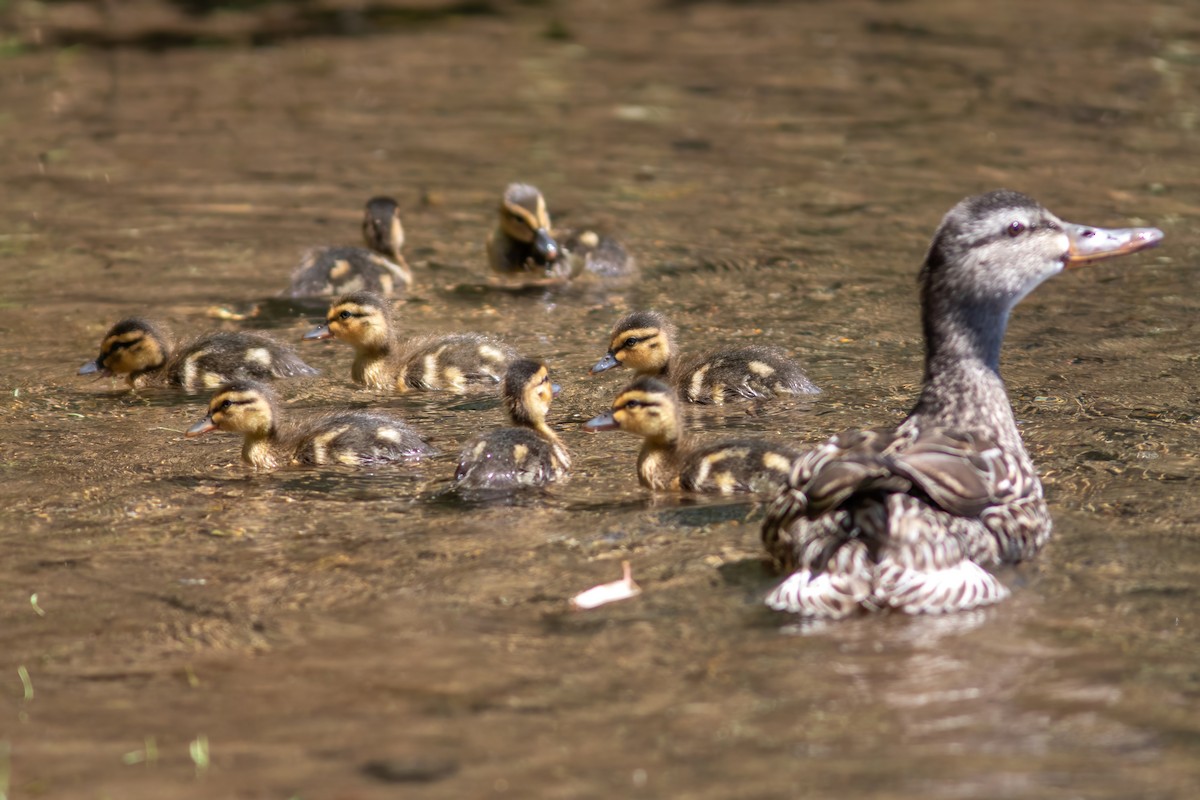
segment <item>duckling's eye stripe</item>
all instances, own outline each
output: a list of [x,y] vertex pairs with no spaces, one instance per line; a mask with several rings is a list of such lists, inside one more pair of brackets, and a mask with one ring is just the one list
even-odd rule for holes
[[636,336],[632,336],[627,338],[619,345],[618,349],[625,349],[640,343],[644,339]]

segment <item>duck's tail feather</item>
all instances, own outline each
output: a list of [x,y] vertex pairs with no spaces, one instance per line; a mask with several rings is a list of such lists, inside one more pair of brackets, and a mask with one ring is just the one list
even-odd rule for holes
[[957,563],[936,569],[921,570],[892,563],[881,565],[870,603],[881,608],[891,608],[907,614],[939,614],[964,611],[999,602],[1009,596],[1010,592],[996,577],[972,561],[965,559]]

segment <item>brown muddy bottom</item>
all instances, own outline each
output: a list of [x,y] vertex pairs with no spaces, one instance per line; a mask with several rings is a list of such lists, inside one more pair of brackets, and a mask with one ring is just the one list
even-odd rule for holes
[[[280,36],[272,47],[138,49],[135,35],[96,48],[5,48],[0,86],[0,263],[3,267],[0,630],[0,797],[565,797],[1192,798],[1200,791],[1200,521],[1195,269],[1200,211],[1200,22],[1185,3],[1021,3],[954,2],[497,4],[493,14],[449,16],[353,38]],[[874,618],[804,628],[760,605],[772,581],[758,545],[760,510],[753,502],[651,496],[636,483],[632,437],[583,434],[580,424],[606,407],[629,374],[586,375],[620,313],[654,305],[679,323],[684,348],[772,341],[801,358],[825,393],[807,401],[696,412],[692,423],[710,438],[731,430],[811,443],[846,427],[896,422],[914,399],[922,363],[914,275],[940,216],[960,197],[1002,185],[1029,192],[1067,220],[1102,225],[1155,224],[1168,233],[1160,250],[1055,278],[1018,308],[1009,332],[1004,374],[1054,511],[1056,536],[1040,560],[1004,574],[1014,598],[989,611],[939,619]],[[348,385],[350,351],[333,342],[305,346],[322,377],[283,387],[297,408],[372,404],[402,411],[447,454],[399,469],[245,471],[233,436],[182,439],[205,400],[74,377],[116,318],[144,312],[184,332],[246,325],[296,340],[323,310],[274,301],[305,245],[355,242],[361,202],[383,192],[399,198],[418,286],[399,312],[405,331],[487,330],[546,360],[564,390],[550,415],[576,459],[569,484],[490,502],[446,493],[459,445],[503,419],[493,396],[376,396]],[[511,293],[487,288],[482,246],[503,184],[518,178],[539,184],[559,224],[598,222],[619,231],[643,267],[636,284]],[[569,609],[572,594],[617,577],[628,559],[642,595],[586,613]],[[259,301],[261,315],[243,323],[211,320],[210,306],[246,309]]]

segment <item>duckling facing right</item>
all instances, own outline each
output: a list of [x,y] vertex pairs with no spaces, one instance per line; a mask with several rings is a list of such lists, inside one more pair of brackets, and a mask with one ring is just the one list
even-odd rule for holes
[[558,436],[547,424],[545,418],[557,387],[552,384],[545,364],[529,359],[520,359],[509,366],[502,385],[502,396],[505,408],[514,426],[483,435],[467,445],[462,452],[455,476],[456,485],[464,488],[500,489],[527,486],[538,486],[565,480],[570,468],[570,456]]
[[373,291],[388,296],[406,293],[413,282],[412,274],[401,252],[405,239],[397,202],[389,197],[374,197],[367,202],[362,223],[362,233],[367,247],[315,247],[305,252],[291,279],[288,295],[292,297],[326,296],[361,290]]
[[462,393],[474,387],[498,384],[510,364],[520,356],[515,349],[500,341],[479,333],[459,333],[422,336],[403,342],[396,338],[390,304],[380,295],[369,292],[357,292],[339,298],[330,306],[325,323],[303,335],[305,340],[341,339],[356,349],[351,379],[372,389],[388,389],[398,392],[442,389]]
[[176,347],[166,329],[150,320],[132,317],[120,321],[109,330],[102,341],[99,356],[81,366],[77,374],[124,375],[130,388],[136,389],[156,384],[178,387],[189,393],[215,388],[231,380],[244,379],[266,380],[317,375],[318,371],[305,363],[291,347],[264,335],[241,332],[210,332]]
[[821,391],[808,379],[800,365],[776,347],[757,345],[721,349],[689,357],[681,357],[675,353],[675,326],[662,314],[655,311],[635,311],[620,319],[612,329],[608,353],[590,369],[595,374],[620,366],[628,366],[639,374],[657,376],[672,383],[682,398],[689,402],[720,404],[739,399],[763,399],[785,394],[815,394]]
[[605,278],[625,277],[634,271],[636,264],[619,241],[593,230],[553,232],[544,196],[535,186],[513,182],[506,187],[500,204],[498,226],[488,237],[487,252],[491,269],[502,276],[524,275],[549,281],[564,281],[585,273]]
[[260,470],[276,469],[281,463],[288,464],[365,466],[420,458],[437,453],[407,422],[381,412],[349,409],[325,412],[293,421],[281,412],[276,396],[267,385],[252,381],[237,381],[222,386],[209,402],[207,415],[187,430],[186,437],[193,438],[215,430],[244,433],[242,460]]
[[683,489],[687,491],[724,494],[777,490],[786,485],[792,462],[801,455],[791,447],[757,439],[734,439],[698,446],[692,444],[684,429],[677,395],[669,385],[657,378],[641,376],[620,393],[613,402],[611,410],[590,420],[584,427],[590,431],[623,430],[644,436],[644,442],[637,464],[640,482],[652,490]]

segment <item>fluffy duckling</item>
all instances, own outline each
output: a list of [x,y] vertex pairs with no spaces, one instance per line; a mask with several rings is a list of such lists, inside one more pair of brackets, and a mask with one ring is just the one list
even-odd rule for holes
[[185,436],[193,438],[214,430],[244,433],[242,460],[258,469],[268,470],[284,464],[365,466],[412,459],[434,454],[436,450],[426,443],[412,427],[398,418],[382,412],[359,410],[329,411],[292,422],[281,413],[277,398],[267,385],[253,381],[236,381],[222,386],[209,402],[207,415],[188,429]]
[[634,262],[618,241],[591,230],[553,233],[544,196],[535,186],[513,182],[506,187],[500,204],[498,225],[488,238],[487,249],[490,266],[494,272],[504,275],[530,275],[555,280],[565,280],[584,273],[607,277],[627,275],[634,269]]
[[351,378],[357,383],[373,389],[388,389],[400,392],[443,389],[461,393],[481,384],[494,385],[500,382],[508,367],[519,356],[515,349],[500,341],[479,333],[464,333],[422,336],[403,342],[396,338],[390,305],[382,296],[369,292],[357,292],[341,297],[332,304],[327,314],[327,322],[306,333],[303,339],[314,340],[336,338],[345,341],[356,349]]
[[306,364],[291,347],[264,335],[241,332],[211,332],[175,348],[167,331],[156,323],[140,318],[127,318],[114,325],[102,340],[99,356],[81,366],[77,374],[124,375],[131,389],[158,384],[179,387],[190,393],[215,388],[231,380],[244,379],[264,380],[316,375],[318,371]]
[[755,439],[735,439],[697,446],[693,445],[684,428],[677,394],[669,385],[656,378],[642,375],[617,396],[610,411],[596,417],[584,425],[588,431],[623,430],[643,436],[644,440],[637,464],[641,484],[653,490],[678,489],[696,492],[725,494],[777,490],[786,484],[792,463],[799,455],[798,451],[786,446]]
[[455,475],[456,485],[466,488],[500,489],[524,486],[538,486],[567,479],[570,466],[569,454],[557,435],[547,424],[545,418],[558,387],[552,384],[545,364],[529,359],[519,359],[509,366],[502,385],[503,403],[513,426],[478,437],[463,450]]
[[922,317],[926,346],[922,392],[907,418],[893,430],[843,432],[796,461],[785,488],[767,508],[761,535],[769,554],[789,574],[765,600],[771,608],[817,618],[836,618],[887,608],[910,614],[955,612],[999,602],[1009,590],[984,567],[1019,562],[1035,555],[1051,534],[1051,518],[1036,470],[1024,446],[998,365],[1009,314],[1021,299],[1047,279],[1071,268],[1156,246],[1164,235],[1154,228],[1103,229],[1065,222],[1028,196],[1006,189],[961,200],[943,219],[934,236],[920,274]]
[[412,285],[412,274],[401,252],[405,237],[396,201],[389,197],[374,197],[367,202],[361,229],[367,247],[316,247],[307,251],[293,274],[288,292],[291,297],[334,295],[359,290],[373,291],[387,296],[405,293]]
[[799,365],[778,348],[760,345],[721,349],[690,357],[680,357],[674,350],[675,328],[660,312],[637,310],[618,320],[611,334],[608,353],[590,369],[595,374],[620,366],[628,366],[639,374],[657,376],[672,383],[683,399],[689,402],[719,404],[738,399],[762,399],[784,394],[814,394],[820,391],[807,377]]

